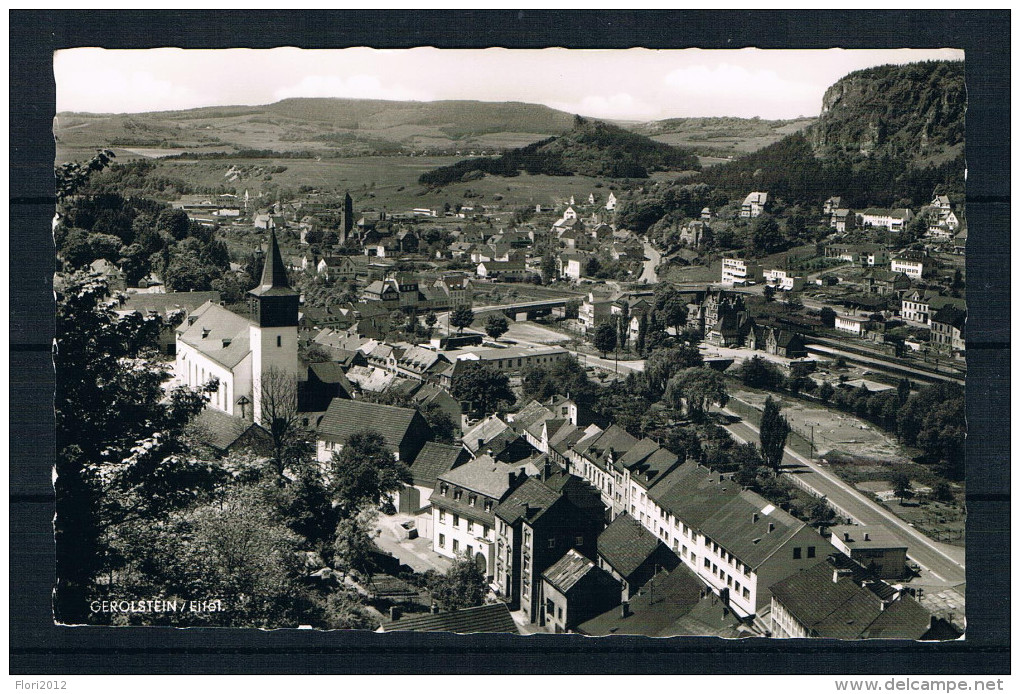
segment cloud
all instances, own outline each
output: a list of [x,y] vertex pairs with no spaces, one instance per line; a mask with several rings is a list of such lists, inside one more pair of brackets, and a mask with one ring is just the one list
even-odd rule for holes
[[703,65],[679,68],[668,73],[663,79],[666,90],[665,96],[690,100],[690,104],[685,110],[702,115],[760,116],[767,118],[783,118],[794,112],[805,114],[818,112],[825,87],[782,77],[770,69],[751,69],[727,63],[722,63],[711,67]]
[[289,98],[326,98],[330,97],[393,100],[405,101],[409,100],[426,101],[434,98],[431,94],[418,90],[407,88],[398,84],[384,85],[377,76],[360,74],[347,77],[324,75],[307,75],[294,85],[280,88],[274,91],[274,100],[278,101]]
[[164,79],[160,79],[148,72],[137,70],[102,69],[89,73],[87,80],[76,79],[55,70],[57,85],[57,111],[67,110],[97,112],[139,113],[147,111],[194,108],[214,103],[192,88]]
[[548,104],[553,108],[568,112],[600,119],[635,120],[651,120],[661,117],[661,108],[638,99],[627,93],[619,92],[610,96],[590,95],[583,97],[579,102],[567,103],[561,102]]

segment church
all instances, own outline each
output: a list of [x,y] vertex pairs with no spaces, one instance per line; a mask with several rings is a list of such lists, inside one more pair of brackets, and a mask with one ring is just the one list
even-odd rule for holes
[[177,332],[176,375],[179,382],[190,387],[200,387],[215,377],[219,383],[218,390],[211,395],[208,407],[236,416],[262,423],[263,381],[278,374],[293,377],[295,382],[307,379],[307,370],[301,366],[298,352],[299,294],[290,287],[275,232],[270,232],[270,244],[259,286],[249,292],[249,317],[244,317],[210,301],[193,311]]

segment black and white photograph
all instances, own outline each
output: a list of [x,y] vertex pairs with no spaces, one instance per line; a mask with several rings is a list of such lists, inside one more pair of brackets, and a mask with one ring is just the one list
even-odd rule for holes
[[[1009,88],[1008,13],[955,11],[190,11],[18,11],[11,14],[10,321],[11,674],[531,674],[686,674],[692,687],[715,687],[715,675],[804,674],[809,690],[1002,690],[1003,679],[946,684],[938,676],[1009,673]],[[77,689],[78,680],[20,678],[14,688]]]
[[202,626],[610,635],[939,640],[960,638],[966,630],[965,502],[966,246],[964,54],[958,50],[299,50],[80,49],[57,52],[56,177],[57,414],[55,619],[59,624]]

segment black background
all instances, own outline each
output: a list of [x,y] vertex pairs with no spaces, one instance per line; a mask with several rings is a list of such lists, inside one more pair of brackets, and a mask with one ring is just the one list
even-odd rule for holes
[[[10,12],[10,367],[11,421],[10,472],[10,670],[11,674],[160,673],[574,673],[1009,673],[1009,359],[1010,15],[1008,11],[640,12],[524,11],[407,12],[103,11]],[[53,214],[53,50],[72,47],[142,48],[168,46],[195,48],[267,48],[290,45],[311,48],[436,46],[440,47],[709,48],[964,48],[967,80],[967,218],[973,234],[968,240],[967,411],[968,567],[966,640],[951,643],[792,641],[622,637],[458,635],[438,634],[142,628],[58,627],[52,623],[50,604],[53,575],[52,405],[53,255],[50,221]]]

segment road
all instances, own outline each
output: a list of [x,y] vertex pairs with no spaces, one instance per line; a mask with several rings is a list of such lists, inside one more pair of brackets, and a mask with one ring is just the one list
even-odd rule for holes
[[[819,495],[825,497],[862,525],[883,526],[908,547],[908,557],[935,579],[949,585],[956,585],[965,582],[965,549],[935,542],[840,479],[833,472],[793,451],[788,446],[784,459],[785,474],[794,475]],[[759,435],[758,429],[742,420],[725,426],[732,436],[742,442],[758,442]],[[722,410],[733,417],[740,416],[728,410]]]
[[661,253],[654,248],[647,240],[643,241],[645,255],[647,260],[643,261],[643,266],[642,273],[637,281],[644,284],[654,284],[658,282],[658,278],[656,269],[661,262]]

